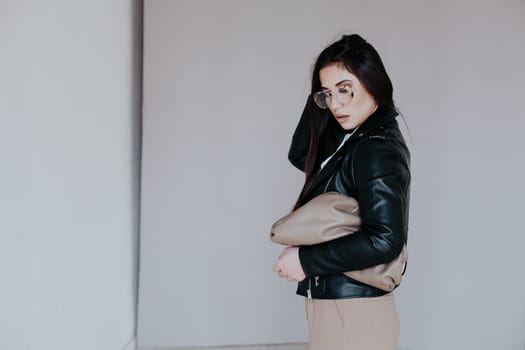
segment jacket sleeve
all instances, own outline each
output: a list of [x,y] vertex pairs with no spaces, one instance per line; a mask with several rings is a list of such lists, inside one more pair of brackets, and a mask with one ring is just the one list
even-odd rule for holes
[[302,113],[298,124],[293,135],[291,144],[289,149],[288,156],[289,161],[298,169],[304,172],[305,170],[305,163],[308,150],[309,146],[310,132],[309,118],[308,117],[311,110],[314,106],[312,104],[314,103],[312,98],[309,95]]
[[346,163],[348,175],[355,183],[362,221],[361,228],[356,232],[331,241],[309,246],[299,246],[299,253],[300,262],[307,277],[335,274],[347,271],[357,270],[389,262],[395,259],[400,253],[406,240],[408,219],[408,201],[410,180],[408,150],[406,154],[388,140],[370,138],[363,141],[357,146],[351,159]]

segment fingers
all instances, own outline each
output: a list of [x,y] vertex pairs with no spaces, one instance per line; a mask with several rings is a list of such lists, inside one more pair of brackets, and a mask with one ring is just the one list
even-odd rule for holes
[[285,278],[289,281],[295,281],[296,279],[290,276],[289,277],[288,271],[283,271],[283,266],[280,264],[283,258],[289,252],[292,247],[291,246],[287,246],[280,254],[278,259],[279,261],[273,265],[273,271],[278,273],[281,278]]
[[276,263],[272,266],[274,267],[272,268],[274,272],[279,272],[280,270],[280,266],[279,268],[278,263]]
[[273,265],[273,271],[278,273],[280,277],[287,278],[288,278],[286,273],[282,270],[279,264],[280,263],[277,263]]

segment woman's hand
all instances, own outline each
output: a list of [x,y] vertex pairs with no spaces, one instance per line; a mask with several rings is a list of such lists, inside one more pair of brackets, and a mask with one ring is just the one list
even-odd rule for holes
[[278,273],[280,277],[287,278],[288,281],[303,281],[306,277],[299,260],[299,247],[287,246],[282,252],[279,256],[278,261],[273,267],[273,271]]

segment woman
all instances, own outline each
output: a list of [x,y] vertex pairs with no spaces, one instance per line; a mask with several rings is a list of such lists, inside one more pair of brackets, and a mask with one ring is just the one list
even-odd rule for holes
[[361,283],[346,276],[342,272],[362,269],[392,261],[398,256],[407,240],[410,174],[409,167],[410,155],[396,121],[397,111],[393,101],[393,88],[380,57],[375,49],[358,34],[344,36],[321,52],[314,66],[311,92],[293,137],[288,157],[293,165],[306,173],[305,183],[294,208],[299,207],[322,192],[333,191],[343,193],[358,199],[362,223],[359,231],[331,241],[309,246],[285,247],[273,269],[281,277],[298,282],[297,294],[305,297],[306,312],[309,328],[309,350],[385,350],[396,349],[400,328],[393,292],[389,292]]

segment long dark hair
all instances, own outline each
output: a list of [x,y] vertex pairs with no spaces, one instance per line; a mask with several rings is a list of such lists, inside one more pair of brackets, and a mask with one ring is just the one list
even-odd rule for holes
[[340,134],[345,132],[331,114],[330,110],[317,107],[313,101],[313,94],[321,89],[321,85],[319,73],[322,68],[334,64],[340,65],[356,76],[364,87],[373,97],[378,104],[378,108],[382,107],[387,110],[396,110],[393,100],[393,86],[376,49],[358,34],[342,35],[342,38],[325,48],[320,54],[316,60],[312,74],[311,94],[308,99],[307,107],[309,111],[310,141],[305,166],[305,182],[294,208],[295,209],[303,204],[306,196],[312,185],[314,178],[320,167],[321,161],[335,151]]

